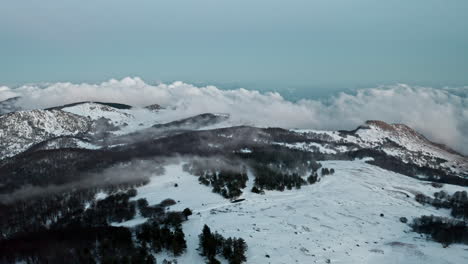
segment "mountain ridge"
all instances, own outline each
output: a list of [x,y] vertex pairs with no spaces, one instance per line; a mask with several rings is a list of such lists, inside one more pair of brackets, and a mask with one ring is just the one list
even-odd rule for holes
[[[245,252],[248,263],[286,263],[293,259],[298,263],[332,263],[344,260],[355,263],[374,261],[389,264],[391,259],[400,258],[419,264],[421,259],[428,263],[458,263],[462,258],[464,228],[468,225],[461,217],[466,217],[468,175],[467,158],[428,140],[421,134],[406,125],[371,120],[351,131],[331,131],[250,126],[236,123],[228,114],[203,113],[187,117],[176,113],[177,109],[115,108],[107,105],[85,102],[57,109],[20,111],[0,116],[1,153],[6,153],[0,159],[0,262],[13,263],[18,260],[46,255],[61,237],[74,239],[59,242],[62,247],[52,251],[77,256],[71,249],[76,241],[90,248],[96,260],[108,254],[96,242],[103,243],[116,232],[124,232],[133,250],[128,253],[150,252],[154,258],[189,264],[205,262],[198,250],[198,236],[204,225],[208,225],[225,237],[242,237],[250,248]],[[176,255],[173,247],[154,250],[144,243],[143,230],[166,230],[174,222],[181,243],[187,247]],[[77,233],[90,234],[89,240],[80,238]],[[422,239],[416,232],[426,234],[433,240]],[[91,235],[105,231],[105,235],[96,238]],[[21,250],[10,250],[17,245],[24,246]],[[31,249],[30,241],[38,241]],[[435,226],[442,221],[443,227]]]
[[[55,108],[40,110],[21,111],[9,113],[0,117],[0,133],[4,139],[0,148],[0,152],[4,158],[16,155],[39,143],[56,139],[55,148],[60,148],[59,143],[61,137],[77,136],[81,139],[73,139],[68,147],[85,148],[107,148],[113,145],[126,144],[153,137],[167,136],[173,133],[188,133],[192,131],[221,128],[228,128],[236,124],[231,124],[229,115],[207,113],[166,122],[159,119],[159,112],[155,112],[148,109],[119,109],[107,105],[85,102],[82,102],[61,107],[61,111]],[[288,140],[280,142],[272,142],[268,144],[276,144],[305,151],[336,155],[360,149],[377,149],[406,163],[413,163],[419,166],[445,170],[448,174],[465,175],[468,170],[468,158],[457,152],[443,145],[430,141],[423,135],[406,125],[402,124],[389,124],[385,122],[376,120],[369,120],[354,130],[348,131],[294,130],[284,130],[283,134]],[[61,122],[68,124],[77,123],[66,130],[61,127]],[[145,118],[145,123],[140,123],[140,116]],[[298,138],[291,141],[294,136]]]

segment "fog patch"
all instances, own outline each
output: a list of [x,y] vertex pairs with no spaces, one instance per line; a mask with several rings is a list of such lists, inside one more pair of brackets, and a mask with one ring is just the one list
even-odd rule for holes
[[82,180],[72,182],[60,185],[52,184],[45,186],[40,186],[26,185],[9,193],[0,195],[0,203],[7,204],[20,200],[25,200],[34,197],[44,197],[65,192],[72,191],[90,189],[106,189],[106,187],[115,186],[132,183],[148,182],[150,178],[164,175],[165,171],[164,167],[173,164],[187,165],[196,162],[203,165],[203,169],[211,169],[217,171],[221,171],[240,172],[243,164],[240,160],[229,160],[223,157],[209,157],[187,156],[178,156],[174,157],[160,157],[152,159],[141,159],[123,163],[117,164],[101,171],[92,173],[86,173],[82,175]]

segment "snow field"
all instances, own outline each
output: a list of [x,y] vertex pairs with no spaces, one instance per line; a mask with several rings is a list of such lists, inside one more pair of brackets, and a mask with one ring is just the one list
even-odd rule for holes
[[[198,183],[197,177],[184,172],[180,163],[166,166],[164,175],[152,177],[149,184],[138,188],[138,194],[135,199],[146,198],[150,205],[158,203],[167,198],[175,199],[178,203],[170,210],[182,210],[188,206],[194,213],[183,225],[188,247],[187,252],[177,258],[178,263],[204,263],[196,250],[198,246],[198,236],[204,224],[208,224],[212,230],[226,236],[244,237],[249,247],[247,254],[248,263],[326,263],[329,259],[331,263],[462,263],[468,262],[467,245],[452,245],[445,249],[438,243],[421,238],[419,234],[410,231],[410,227],[400,222],[399,217],[407,217],[409,221],[422,215],[432,215],[449,216],[449,211],[421,205],[415,201],[414,196],[418,193],[429,195],[440,190],[433,187],[428,183],[420,181],[367,164],[362,160],[355,161],[332,161],[322,162],[324,167],[335,169],[335,174],[326,176],[319,182],[313,185],[304,186],[299,190],[283,191],[266,191],[266,195],[260,195],[249,192],[253,182],[253,175],[249,171],[249,181],[242,197],[245,201],[238,203],[231,203],[217,194],[211,192],[211,188]],[[442,189],[450,193],[467,188],[457,186],[445,185]],[[142,223],[146,220],[139,218],[120,224],[129,226]],[[157,256],[159,260],[175,258],[164,253]]]

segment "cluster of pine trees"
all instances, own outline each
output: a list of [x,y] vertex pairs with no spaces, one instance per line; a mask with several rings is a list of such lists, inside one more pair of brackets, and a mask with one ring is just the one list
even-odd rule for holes
[[429,204],[437,208],[444,208],[451,209],[451,216],[455,218],[449,218],[433,216],[422,216],[413,220],[412,227],[415,232],[426,234],[436,241],[443,244],[445,247],[453,243],[463,243],[468,244],[468,197],[466,191],[458,191],[451,195],[444,191],[435,192],[433,198],[422,194],[416,194],[415,200],[422,204]]
[[18,233],[6,240],[0,240],[0,263],[16,263],[20,262],[33,263],[122,263],[155,263],[154,257],[132,240],[132,231],[128,228],[123,227],[103,226],[96,227],[82,226],[75,224],[70,224],[69,226],[61,228],[52,228],[34,231],[35,232],[24,232]]
[[[255,185],[252,189],[252,192],[259,193],[264,193],[263,189],[270,190],[276,190],[283,191],[286,189],[290,190],[293,188],[300,189],[303,185],[316,183],[320,178],[317,169],[313,169],[311,173],[307,178],[307,181],[303,179],[300,175],[296,173],[292,173],[282,172],[282,170],[274,167],[263,165],[258,164],[252,167],[255,173]],[[334,169],[322,168],[321,172],[322,176],[333,174],[335,172]]]
[[301,176],[296,173],[283,173],[279,170],[274,169],[268,166],[262,165],[257,165],[253,167],[255,175],[255,187],[261,190],[265,189],[268,190],[276,190],[283,191],[286,189],[290,190],[294,188],[300,189],[302,185],[308,184]]
[[[21,204],[17,203],[14,207],[8,207],[14,216],[7,219],[21,219],[26,216],[19,214],[28,212],[24,208],[31,208],[28,202],[43,206],[35,209],[40,219],[45,215],[49,216],[46,222],[42,222],[33,215],[27,215],[32,218],[29,222],[24,220],[17,223],[11,222],[16,228],[5,228],[7,224],[1,226],[0,249],[0,263],[15,263],[19,262],[36,263],[157,263],[152,254],[166,250],[171,252],[175,255],[180,255],[186,248],[185,236],[181,224],[193,213],[187,208],[182,212],[167,211],[166,207],[174,204],[175,200],[167,199],[154,206],[149,206],[145,199],[134,201],[130,199],[138,194],[134,188],[127,191],[119,191],[109,195],[105,198],[95,201],[93,192],[83,192],[81,196],[65,193],[61,196],[62,200],[53,199],[50,203],[38,203],[32,200],[25,201]],[[152,208],[163,208],[146,216],[150,218],[144,225],[133,228],[111,226],[112,223],[126,221],[134,218],[137,210],[148,211]]]
[[[137,181],[90,188],[79,188],[56,193],[46,193],[34,197],[34,199],[18,199],[5,204],[0,203],[0,239],[5,238],[14,233],[24,230],[38,230],[45,226],[54,224],[62,218],[85,211],[85,206],[93,207],[94,199],[97,193],[118,193],[122,190],[128,190],[146,184],[146,180]],[[132,208],[128,208],[126,216],[116,211],[114,215],[109,217],[118,219],[129,218],[128,215],[132,215]],[[98,219],[106,218],[101,222],[109,220],[105,217],[100,217],[98,213]],[[127,204],[127,207],[132,207],[132,205]],[[130,191],[129,195],[133,195]]]
[[[294,188],[298,189],[307,184],[313,184],[319,180],[318,171],[322,166],[314,160],[310,153],[297,150],[285,149],[279,146],[269,146],[267,147],[257,147],[251,152],[241,153],[236,153],[243,161],[235,160],[227,161],[214,158],[208,159],[195,159],[184,166],[184,170],[198,177],[200,183],[208,186],[212,186],[213,192],[221,194],[224,198],[234,199],[240,196],[246,185],[248,178],[244,164],[248,164],[253,170],[255,176],[254,187],[250,190],[255,193],[264,193],[264,190],[276,190],[283,191],[287,189],[290,190]],[[334,169],[322,168],[321,174],[324,175],[334,174]],[[300,177],[308,171],[312,171],[311,175],[306,179]]]
[[252,148],[252,152],[246,153],[237,153],[237,155],[247,162],[253,167],[256,165],[267,166],[273,169],[278,170],[285,174],[291,174],[295,173],[299,175],[303,175],[312,170],[318,170],[321,166],[316,160],[313,153],[303,151],[299,150],[286,148],[281,146],[271,145],[273,146],[256,147]]
[[178,256],[184,252],[187,247],[184,233],[180,221],[175,221],[170,220],[162,224],[162,223],[155,221],[147,222],[137,227],[136,232],[136,237],[141,245],[141,247],[151,252],[158,253],[164,249],[170,251],[176,256]]
[[319,180],[319,176],[317,172],[318,171],[312,171],[312,173],[307,177],[307,181],[309,184],[313,184],[317,182]]
[[185,170],[194,175],[199,177],[199,182],[207,186],[211,186],[214,193],[220,194],[225,198],[230,199],[234,199],[238,197],[242,194],[242,189],[246,188],[246,183],[248,179],[246,168],[239,163],[226,164],[223,162],[218,163],[214,160],[210,162],[203,160],[193,160],[192,162],[184,167]]
[[217,232],[212,233],[209,227],[205,225],[202,232],[199,236],[199,246],[200,254],[206,258],[208,264],[217,264],[222,263],[216,259],[216,255],[220,255],[227,259],[230,264],[240,264],[246,261],[246,257],[245,254],[247,249],[247,245],[245,241],[241,238],[225,238]]
[[[253,148],[253,151],[248,153],[238,153],[238,155],[248,163],[253,170],[255,175],[255,185],[251,191],[257,193],[262,193],[266,190],[276,190],[283,191],[287,189],[290,190],[294,188],[298,189],[307,184],[312,184],[318,181],[318,171],[322,165],[316,161],[313,153],[276,146],[273,146]],[[326,175],[334,173],[334,169],[325,169],[322,169],[322,175]],[[305,174],[309,171],[313,171],[307,179],[307,181],[300,176]]]
[[451,209],[451,215],[456,218],[468,219],[468,196],[466,191],[458,191],[451,195],[442,190],[438,192],[434,193],[434,198],[421,194],[417,194],[415,198],[419,202],[423,204],[429,204],[437,208],[444,208]]
[[[162,219],[166,217],[165,212],[166,208],[175,204],[177,202],[172,199],[166,199],[157,204],[150,206],[147,201],[147,200],[143,198],[144,199],[139,199],[136,201],[137,207],[139,211],[141,216],[148,218],[157,219]],[[174,212],[170,212],[170,214],[172,213]]]
[[453,243],[461,243],[468,244],[468,225],[465,221],[442,217],[435,216],[431,215],[432,216],[422,216],[413,220],[412,227],[415,232],[427,234],[433,239],[438,242],[443,244],[445,247]]
[[333,168],[327,169],[329,168],[322,168],[321,170],[322,176],[324,176],[334,174],[334,172],[335,172]]
[[[307,181],[309,184],[313,184],[320,180],[318,172],[318,170],[313,170],[311,174],[307,177]],[[323,177],[327,175],[331,175],[335,173],[335,171],[333,168],[327,169],[329,168],[322,168],[321,171],[322,178]]]
[[242,193],[242,189],[246,188],[246,183],[248,179],[247,175],[245,170],[239,173],[228,171],[212,172],[200,177],[199,181],[206,185],[210,185],[213,187],[212,191],[221,194],[225,198],[231,199],[239,197]]
[[131,189],[126,192],[119,192],[113,195],[111,195],[105,198],[92,203],[89,208],[85,209],[83,216],[85,219],[82,220],[85,222],[109,223],[118,222],[122,222],[130,220],[134,218],[136,213],[136,201],[130,201],[130,198],[135,197],[137,193],[135,189]]

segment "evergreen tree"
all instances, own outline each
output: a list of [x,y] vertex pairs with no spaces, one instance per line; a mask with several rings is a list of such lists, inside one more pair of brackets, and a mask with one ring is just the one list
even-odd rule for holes
[[188,216],[192,215],[192,211],[188,208],[185,208],[182,213],[183,213],[183,214],[185,217],[187,221],[188,217]]
[[246,261],[245,253],[247,249],[247,245],[245,241],[241,238],[237,238],[239,239],[235,239],[233,243],[233,255],[229,262],[232,264],[241,264],[241,263]]
[[184,234],[182,230],[178,227],[177,227],[174,233],[174,236],[172,242],[172,250],[175,256],[177,256],[181,254],[187,247]]
[[232,238],[227,238],[229,239],[226,239],[223,245],[223,251],[222,253],[225,258],[228,259],[232,258],[233,252],[233,242]]

